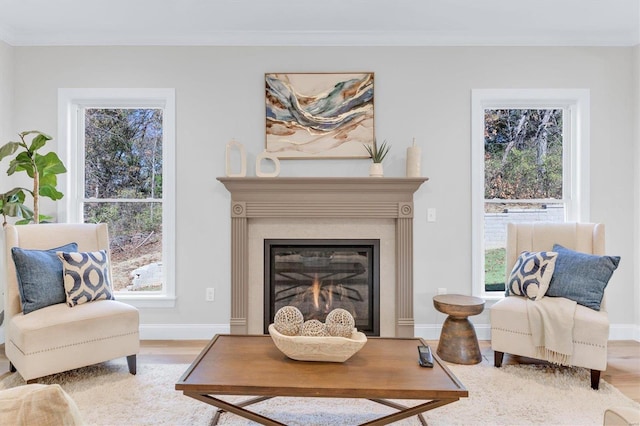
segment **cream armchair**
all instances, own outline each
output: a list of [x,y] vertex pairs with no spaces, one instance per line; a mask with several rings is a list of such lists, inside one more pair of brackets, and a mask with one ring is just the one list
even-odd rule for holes
[[[521,251],[550,251],[556,243],[569,249],[590,254],[603,255],[605,242],[604,225],[583,223],[535,223],[517,224],[509,223],[507,230],[506,268],[508,277]],[[494,362],[496,367],[501,367],[504,353],[508,353],[533,358],[539,358],[532,337],[527,308],[527,298],[512,296],[503,299],[493,305],[490,310],[491,334],[491,344],[495,354]],[[591,388],[598,389],[600,374],[607,366],[607,346],[609,334],[609,320],[603,298],[600,312],[578,304],[575,310],[573,336],[573,352],[569,359],[569,365],[591,369]]]
[[130,373],[136,374],[136,355],[139,350],[139,313],[135,307],[113,300],[99,300],[70,307],[65,303],[58,303],[23,314],[16,269],[12,256],[12,248],[47,250],[74,242],[78,244],[78,251],[85,252],[104,250],[110,255],[107,224],[42,224],[17,226],[7,225],[4,229],[6,268],[5,291],[5,349],[11,371],[18,371],[26,381],[52,374],[126,356]]

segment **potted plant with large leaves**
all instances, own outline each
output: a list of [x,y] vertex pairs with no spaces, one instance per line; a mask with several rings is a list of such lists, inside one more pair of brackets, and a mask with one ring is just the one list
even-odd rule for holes
[[[21,218],[15,223],[22,224],[33,222],[38,223],[52,219],[51,217],[40,214],[39,205],[40,197],[46,197],[55,201],[60,199],[64,196],[57,188],[57,175],[66,172],[66,168],[55,152],[49,152],[41,155],[40,151],[52,137],[38,130],[32,130],[19,133],[20,142],[8,142],[0,148],[0,160],[15,154],[11,160],[6,174],[10,176],[17,172],[24,171],[33,181],[32,189],[16,187],[0,195],[0,212],[3,216],[3,225],[7,223],[7,216]],[[33,209],[25,205],[26,193],[30,194],[33,199]]]

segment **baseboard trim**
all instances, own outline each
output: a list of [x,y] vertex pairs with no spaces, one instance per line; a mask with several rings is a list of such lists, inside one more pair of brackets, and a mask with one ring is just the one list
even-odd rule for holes
[[609,340],[631,340],[640,341],[640,326],[635,325],[631,324],[619,324],[615,325],[611,325],[610,330],[609,336]]
[[[624,340],[631,340],[640,341],[640,326],[629,324],[613,324],[610,326],[609,341]],[[426,340],[438,340],[442,328],[442,324],[416,324],[414,328],[414,333],[416,337],[420,337]],[[491,333],[490,324],[474,324],[477,336],[479,340],[491,340]]]
[[[414,327],[414,333],[416,337],[420,337],[426,340],[439,340],[440,334],[441,334],[442,324],[416,324]],[[478,340],[490,340],[490,325],[486,324],[476,324],[474,326]]]
[[[230,334],[230,324],[140,324],[140,340],[209,340],[216,334]],[[613,341],[618,340],[629,340],[640,341],[640,326],[629,324],[615,324],[610,327],[609,340]],[[441,332],[442,324],[416,324],[414,327],[414,333],[416,337],[420,337],[426,340],[438,340]],[[491,336],[489,324],[474,324],[478,340],[490,340]],[[4,343],[4,327],[0,327],[0,343]]]
[[230,334],[230,324],[140,324],[140,340],[210,340],[215,334]]
[[[215,334],[230,334],[230,324],[140,324],[139,328],[140,340],[210,340]],[[4,335],[4,327],[0,327],[0,345],[5,342]]]

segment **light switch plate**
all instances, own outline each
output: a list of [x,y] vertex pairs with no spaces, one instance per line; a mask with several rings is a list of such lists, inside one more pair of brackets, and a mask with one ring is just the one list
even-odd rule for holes
[[428,208],[427,211],[427,222],[435,222],[436,220],[436,209],[434,208]]

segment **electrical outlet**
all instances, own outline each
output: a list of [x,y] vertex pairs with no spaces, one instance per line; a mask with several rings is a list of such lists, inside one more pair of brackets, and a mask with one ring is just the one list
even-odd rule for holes
[[436,220],[436,209],[434,208],[428,208],[427,211],[427,222],[435,222]]
[[206,288],[206,297],[205,295],[206,301],[214,301],[214,288]]
[[447,294],[447,288],[438,288],[437,290],[437,294],[439,295],[443,294]]

